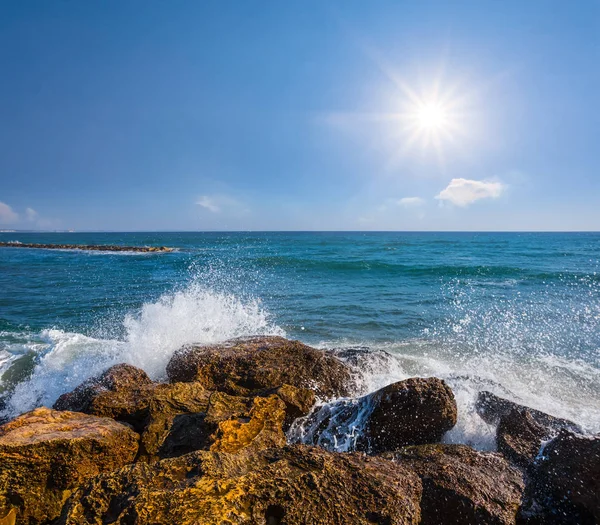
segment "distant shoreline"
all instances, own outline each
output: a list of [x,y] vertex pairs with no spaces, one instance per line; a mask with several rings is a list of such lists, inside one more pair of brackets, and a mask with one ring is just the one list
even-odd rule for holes
[[160,247],[151,247],[108,245],[82,245],[60,244],[21,243],[12,241],[13,242],[0,242],[0,247],[26,248],[41,249],[81,250],[93,251],[134,252],[170,252],[175,251],[171,248],[162,246]]

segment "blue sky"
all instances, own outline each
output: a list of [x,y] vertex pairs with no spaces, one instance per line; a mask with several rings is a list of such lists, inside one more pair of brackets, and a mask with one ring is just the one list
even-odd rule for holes
[[[0,228],[128,230],[600,230],[600,1],[528,1],[420,2],[413,1],[192,2],[176,1],[0,2]],[[435,107],[439,117],[432,127],[422,118],[422,107]]]

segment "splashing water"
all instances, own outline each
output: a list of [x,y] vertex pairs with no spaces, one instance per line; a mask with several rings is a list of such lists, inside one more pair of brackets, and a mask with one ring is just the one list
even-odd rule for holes
[[144,305],[139,316],[127,316],[123,322],[127,330],[126,349],[122,357],[129,363],[141,367],[153,378],[160,378],[173,352],[188,342],[213,343],[240,336],[260,334],[269,335],[286,335],[282,329],[270,323],[268,314],[262,309],[259,300],[244,302],[234,295],[210,291],[197,284],[192,284],[187,290],[164,296],[155,303]]
[[6,412],[10,415],[21,413],[40,405],[50,406],[59,395],[72,389],[86,379],[101,372],[113,364],[125,362],[144,369],[154,380],[163,378],[168,361],[175,350],[188,343],[211,343],[230,338],[256,334],[273,335],[286,335],[283,330],[270,322],[269,316],[257,300],[243,301],[233,295],[211,291],[196,283],[192,283],[186,289],[162,296],[156,302],[144,304],[138,314],[127,314],[122,322],[126,333],[124,340],[101,339],[55,329],[44,330],[19,346],[26,347],[26,353],[18,359],[12,359],[7,355],[0,363],[0,376],[21,359],[35,364],[27,380],[17,382],[7,404]]
[[[545,355],[530,355],[528,360],[522,361],[509,354],[497,355],[488,353],[480,355],[470,354],[468,358],[431,340],[415,340],[399,343],[384,344],[367,347],[339,349],[333,343],[322,343],[322,348],[331,350],[353,368],[357,388],[352,396],[362,396],[394,382],[414,377],[436,377],[444,379],[453,390],[458,408],[458,420],[456,426],[444,435],[443,442],[467,444],[479,450],[496,450],[496,427],[487,423],[476,413],[475,404],[479,392],[485,390],[491,391],[500,396],[562,418],[573,420],[590,433],[600,432],[600,370],[584,362]],[[358,434],[371,414],[371,407],[367,403],[357,408],[356,399],[342,399],[320,404],[307,416],[296,421],[287,433],[291,442],[320,445],[331,450],[348,451],[353,450]],[[579,397],[582,391],[588,393],[584,398]]]
[[[145,369],[154,379],[162,379],[169,358],[179,346],[192,342],[209,343],[243,335],[284,333],[317,347],[344,349],[339,355],[352,365],[357,383],[356,396],[364,395],[393,382],[415,376],[443,378],[454,390],[459,412],[458,425],[444,437],[446,441],[468,443],[483,449],[493,448],[495,429],[484,423],[473,408],[478,392],[485,390],[554,415],[573,420],[589,431],[600,431],[600,234],[504,234],[300,233],[296,234],[190,233],[151,234],[80,234],[82,244],[155,244],[179,247],[179,251],[164,256],[96,254],[18,250],[0,252],[0,406],[5,399],[11,416],[41,404],[50,405],[62,393],[116,362],[127,362]],[[347,421],[340,416],[335,418],[346,435],[326,445],[349,450],[366,414]],[[69,242],[60,234],[37,234],[35,239],[17,236],[20,241]],[[366,348],[351,355],[357,344]],[[277,314],[276,323],[268,312]]]

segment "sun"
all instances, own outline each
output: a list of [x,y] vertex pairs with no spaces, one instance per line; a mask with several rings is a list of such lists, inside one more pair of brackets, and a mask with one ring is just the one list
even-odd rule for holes
[[467,121],[466,104],[466,98],[454,89],[443,90],[436,82],[435,88],[419,92],[404,86],[403,92],[404,98],[401,111],[396,114],[397,132],[399,143],[398,155],[403,156],[411,150],[418,149],[425,157],[429,157],[432,152],[437,158],[440,166],[444,166],[446,153],[451,146],[455,147],[460,145],[468,134],[469,129]]
[[422,103],[415,109],[414,118],[418,127],[425,131],[428,130],[442,130],[449,125],[449,116],[447,111],[444,107],[437,103]]
[[370,111],[331,113],[327,115],[327,121],[339,128],[362,134],[368,129],[368,139],[373,148],[386,154],[385,165],[390,174],[414,159],[416,166],[433,164],[436,160],[441,172],[445,172],[450,161],[460,157],[468,158],[475,151],[474,144],[485,138],[485,130],[482,126],[483,106],[481,87],[466,79],[448,78],[444,75],[445,67],[440,66],[439,71],[433,71],[423,77],[417,74],[411,83],[391,65],[381,61],[375,63],[390,82],[375,95]]

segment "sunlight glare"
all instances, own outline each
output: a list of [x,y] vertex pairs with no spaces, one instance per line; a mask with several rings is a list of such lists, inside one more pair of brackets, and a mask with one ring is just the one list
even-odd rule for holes
[[418,123],[419,127],[425,130],[440,130],[444,128],[447,123],[448,117],[447,113],[443,107],[434,103],[426,103],[417,108],[415,117]]

